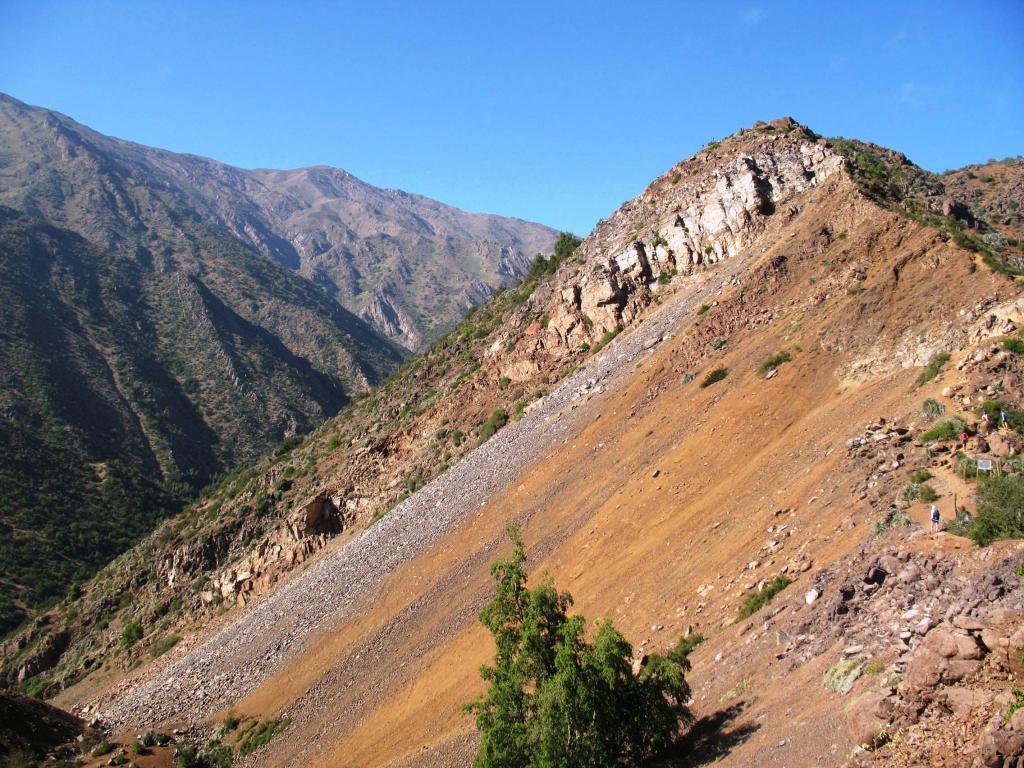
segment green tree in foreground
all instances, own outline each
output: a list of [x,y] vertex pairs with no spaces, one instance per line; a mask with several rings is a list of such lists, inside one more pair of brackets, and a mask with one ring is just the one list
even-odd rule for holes
[[557,591],[549,577],[532,589],[526,588],[525,551],[518,529],[509,529],[514,548],[512,555],[491,565],[497,593],[480,613],[480,620],[493,635],[496,646],[495,665],[481,667],[481,676],[490,684],[487,692],[466,708],[475,715],[481,741],[473,768],[602,768],[640,766],[673,744],[681,725],[692,718],[686,706],[691,694],[684,675],[690,668],[687,656],[691,647],[683,642],[665,656],[650,655],[636,676],[631,670],[632,647],[608,620],[600,623],[591,643],[584,638],[586,622],[582,616],[568,616],[572,595]]

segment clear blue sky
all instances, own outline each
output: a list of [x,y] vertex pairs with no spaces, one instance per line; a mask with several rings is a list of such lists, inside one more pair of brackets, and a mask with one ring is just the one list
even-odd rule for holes
[[517,216],[584,233],[665,169],[709,142],[763,119],[789,114],[825,135],[847,135],[896,147],[932,171],[1024,152],[1024,1],[984,2],[702,3],[430,2],[70,2],[0,0],[0,90],[33,104],[54,108],[107,134],[249,167],[341,166],[371,183],[418,192],[464,208]]

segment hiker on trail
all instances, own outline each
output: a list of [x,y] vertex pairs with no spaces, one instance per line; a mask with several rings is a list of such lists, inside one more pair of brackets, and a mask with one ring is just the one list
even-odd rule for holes
[[939,509],[936,504],[932,504],[931,509],[931,526],[932,530],[937,530],[939,527],[941,521],[941,517]]
[[960,434],[960,441],[963,448],[967,448],[966,447],[969,437],[966,427]]
[[987,410],[982,415],[984,425],[983,429],[986,434],[990,434],[992,430],[992,425]]
[[1002,408],[1000,408],[1000,417],[1001,427],[1008,427],[1008,415],[1006,411]]

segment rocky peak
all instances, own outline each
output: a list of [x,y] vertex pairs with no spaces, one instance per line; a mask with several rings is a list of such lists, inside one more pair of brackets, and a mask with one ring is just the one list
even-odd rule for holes
[[844,165],[844,159],[815,134],[787,117],[743,131],[674,166],[642,193],[599,224],[571,262],[562,266],[559,275],[560,289],[551,293],[539,292],[526,312],[547,317],[545,332],[534,340],[533,352],[542,349],[564,357],[583,344],[592,345],[608,333],[631,323],[662,287],[678,275],[692,276],[746,249],[765,231],[768,221],[794,199],[831,177]]

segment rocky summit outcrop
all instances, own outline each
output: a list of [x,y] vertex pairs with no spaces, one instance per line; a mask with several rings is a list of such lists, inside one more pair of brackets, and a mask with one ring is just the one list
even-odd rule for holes
[[[844,159],[810,131],[786,117],[732,137],[728,151],[711,148],[678,165],[654,182],[649,189],[601,222],[581,248],[574,263],[561,268],[579,276],[565,281],[557,294],[538,292],[523,313],[541,317],[520,350],[543,354],[559,359],[571,356],[581,344],[594,345],[605,335],[632,323],[660,290],[678,276],[685,277],[738,254],[764,233],[768,220],[791,217],[796,210],[787,210],[786,203],[829,178],[843,165]],[[514,380],[530,370],[518,361],[510,361],[506,372]]]

